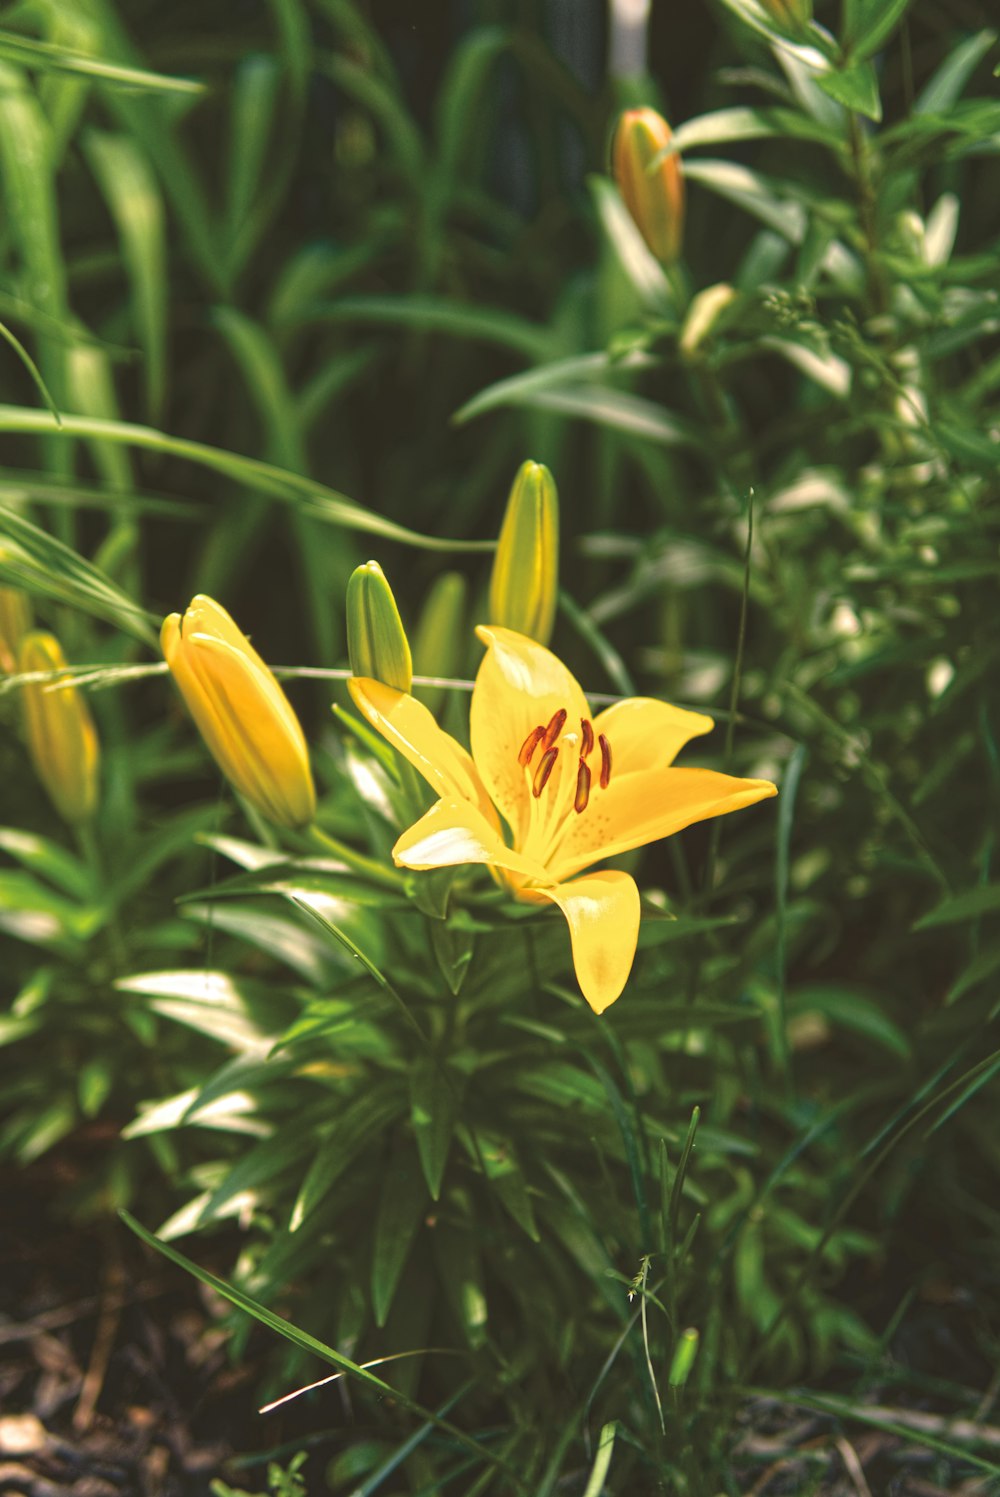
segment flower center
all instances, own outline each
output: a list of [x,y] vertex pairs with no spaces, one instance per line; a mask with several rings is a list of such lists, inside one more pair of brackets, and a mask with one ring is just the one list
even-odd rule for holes
[[[557,742],[563,732],[568,716],[566,708],[560,708],[545,725],[536,725],[527,736],[518,753],[518,764],[528,770],[539,747],[543,750],[532,775],[532,794],[535,799],[540,798],[555,766],[561,747]],[[587,807],[591,791],[592,771],[587,761],[595,746],[594,728],[589,719],[582,718],[579,745],[579,757],[573,803],[573,810],[580,815]],[[600,750],[599,785],[605,790],[610,782],[612,763],[611,745],[606,735],[600,733],[595,740]]]

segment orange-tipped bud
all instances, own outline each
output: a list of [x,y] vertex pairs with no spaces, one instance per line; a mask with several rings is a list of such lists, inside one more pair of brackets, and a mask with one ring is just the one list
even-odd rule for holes
[[235,789],[270,821],[293,829],[308,825],[315,815],[315,796],[307,746],[299,721],[275,677],[225,610],[207,596],[198,595],[182,617],[175,613],[165,619],[160,633],[164,657],[210,752]]
[[670,127],[661,115],[648,106],[625,111],[618,124],[613,143],[613,173],[623,200],[651,252],[664,264],[671,264],[679,258],[682,246],[684,223],[684,178],[679,156],[670,150],[672,139]]
[[[71,825],[88,820],[94,813],[98,802],[99,744],[95,726],[84,695],[68,676],[64,681],[28,683],[22,688],[26,742],[36,772],[60,816]],[[65,671],[67,663],[57,639],[51,634],[33,630],[21,639],[17,667],[21,673]]]

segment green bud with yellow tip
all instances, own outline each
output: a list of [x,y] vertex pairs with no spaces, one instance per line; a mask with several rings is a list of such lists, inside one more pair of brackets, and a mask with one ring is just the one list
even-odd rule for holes
[[517,473],[510,494],[496,550],[489,591],[489,623],[510,629],[546,645],[550,640],[554,623],[558,590],[559,513],[557,488],[549,469],[541,464],[526,460]]
[[[22,696],[26,743],[37,774],[61,818],[73,825],[92,818],[98,802],[99,764],[99,742],[95,726],[84,695],[69,676],[54,682],[34,682],[23,685]],[[31,631],[21,639],[17,662],[19,673],[66,672],[67,663],[56,637],[41,631]]]
[[666,120],[653,108],[643,107],[624,111],[616,128],[612,150],[613,175],[626,207],[651,252],[663,265],[670,265],[680,257],[682,247],[685,211],[685,186],[680,157],[672,148],[672,133]]
[[[426,676],[450,678],[455,676],[463,660],[467,642],[464,629],[467,589],[465,578],[460,573],[452,571],[440,575],[429,590],[421,611],[414,637],[413,656],[416,674]],[[444,687],[420,686],[415,693],[432,712],[437,712],[443,701]]]
[[347,638],[352,675],[376,680],[403,692],[409,692],[412,684],[412,662],[409,644],[390,585],[378,563],[371,560],[355,569],[348,582],[346,598]]
[[794,35],[799,33],[812,19],[812,0],[760,0],[762,7],[770,19],[775,22],[785,31]]
[[0,585],[0,674],[14,674],[17,669],[17,660],[21,639],[32,629],[32,616],[30,603],[26,594],[19,589]]
[[235,789],[268,820],[291,829],[309,826],[315,815],[315,794],[306,742],[299,721],[274,675],[226,611],[210,597],[197,595],[182,616],[174,612],[165,619],[161,631],[161,646],[170,671],[209,750]]

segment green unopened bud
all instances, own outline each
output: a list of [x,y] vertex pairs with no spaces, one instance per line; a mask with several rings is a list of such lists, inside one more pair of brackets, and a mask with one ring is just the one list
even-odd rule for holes
[[797,35],[812,19],[812,0],[760,0],[761,5],[771,20],[775,22],[784,30]]
[[20,590],[12,587],[0,586],[0,673],[12,674],[16,673],[18,652],[21,639],[29,632],[32,626],[31,606],[27,595]]
[[558,587],[558,494],[552,475],[544,465],[529,461],[523,464],[514,480],[500,534],[491,578],[489,600],[489,622],[514,630],[545,645],[549,642],[554,624]]
[[[427,595],[414,637],[413,656],[416,674],[452,678],[458,669],[467,644],[464,628],[467,589],[465,579],[459,572],[447,572],[438,577]],[[439,711],[444,695],[444,688],[421,686],[416,694],[433,713]]]
[[[96,730],[86,700],[69,675],[50,682],[32,682],[22,687],[26,741],[34,767],[57,811],[69,824],[88,820],[96,810],[98,796],[99,746]],[[53,673],[66,671],[66,660],[56,639],[50,634],[38,631],[27,634],[20,643],[18,666],[21,673]]]
[[348,648],[351,670],[355,676],[370,678],[403,692],[409,692],[412,684],[412,663],[409,643],[390,587],[378,563],[371,561],[355,569],[348,582],[346,603]]
[[667,121],[655,110],[645,107],[626,111],[620,118],[613,141],[612,160],[614,178],[627,208],[650,250],[666,266],[679,259],[683,240],[685,205],[684,177],[679,154],[671,150],[672,134]]

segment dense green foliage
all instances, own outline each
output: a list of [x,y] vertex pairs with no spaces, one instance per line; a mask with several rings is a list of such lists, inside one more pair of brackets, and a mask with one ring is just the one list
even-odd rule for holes
[[[5,328],[0,583],[21,589],[89,681],[104,761],[100,813],[74,835],[51,810],[23,748],[16,679],[0,688],[0,1153],[20,1165],[91,1135],[87,1188],[53,1204],[53,1221],[126,1208],[196,1262],[217,1222],[244,1228],[227,1291],[290,1338],[274,1392],[320,1377],[315,1356],[354,1360],[356,1432],[346,1421],[329,1489],[370,1493],[736,1493],[748,1467],[734,1451],[748,1397],[768,1394],[863,1422],[872,1386],[967,1416],[977,1408],[998,1351],[998,822],[998,273],[996,39],[972,3],[953,18],[931,0],[818,0],[815,27],[762,0],[706,2],[677,46],[654,16],[652,73],[662,45],[686,118],[653,76],[603,81],[561,55],[555,4],[474,3],[463,31],[356,0],[205,0],[197,7],[40,0],[7,13],[0,34],[0,320]],[[657,696],[713,714],[719,726],[686,760],[778,782],[780,798],[629,857],[646,899],[639,958],[624,996],[598,1019],[576,992],[561,916],[511,904],[485,877],[395,872],[389,853],[415,792],[392,753],[347,707],[344,596],[353,567],[374,552],[392,583],[421,674],[468,679],[507,489],[525,457],[549,465],[561,494],[562,591],[553,644],[592,693]],[[286,681],[312,746],[325,845],[268,827],[225,789],[159,663],[158,622],[199,591],[223,601]],[[671,117],[688,187],[684,258],[665,272],[645,248],[607,175],[607,140],[620,107],[653,101]],[[935,1445],[942,1482],[1000,1467],[943,1432]],[[424,688],[451,731],[464,732],[466,692]],[[355,1364],[420,1351],[361,1376]],[[932,1301],[947,1334],[922,1331]]]

